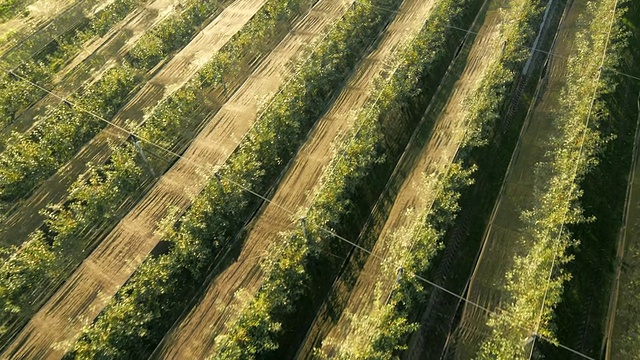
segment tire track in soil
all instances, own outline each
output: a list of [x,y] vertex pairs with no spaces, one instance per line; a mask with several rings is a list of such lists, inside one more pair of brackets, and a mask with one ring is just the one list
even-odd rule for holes
[[305,17],[294,28],[232,97],[208,123],[183,155],[187,160],[179,159],[138,204],[118,225],[31,320],[3,356],[14,358],[30,358],[37,353],[40,358],[61,358],[64,354],[63,347],[72,344],[84,325],[92,321],[160,240],[160,236],[155,233],[156,223],[165,216],[169,207],[176,206],[184,210],[190,203],[190,194],[198,194],[203,187],[201,167],[223,163],[234,150],[243,134],[250,128],[256,116],[260,100],[276,91],[284,79],[284,71],[289,61],[295,58],[306,44],[321,36],[326,26],[341,16],[351,3],[344,0],[323,0]]
[[[564,84],[567,71],[567,57],[574,52],[573,39],[575,35],[587,22],[579,19],[586,8],[584,2],[574,1],[558,29],[557,40],[549,60],[548,74],[541,95],[536,102],[531,113],[525,121],[519,140],[510,163],[490,221],[486,231],[480,256],[470,280],[466,299],[493,310],[509,297],[505,289],[505,273],[511,268],[514,256],[527,249],[517,243],[524,225],[520,218],[521,211],[533,207],[533,187],[545,180],[535,171],[537,163],[545,161],[549,138],[556,135],[552,123],[554,110],[562,100],[560,91]],[[491,331],[486,325],[489,316],[483,310],[464,304],[460,321],[454,332],[454,339],[455,358],[470,358],[475,354],[480,344]]]
[[[365,58],[327,112],[316,124],[274,193],[272,201],[288,209],[306,208],[312,202],[318,181],[334,155],[330,149],[337,135],[349,131],[353,124],[351,110],[361,108],[370,96],[375,76],[385,69],[386,62],[409,34],[418,32],[425,17],[435,1],[405,0],[396,16],[385,30],[376,49]],[[290,214],[275,205],[267,204],[259,212],[259,216],[253,220],[237,260],[211,281],[199,302],[165,337],[153,357],[167,359],[204,358],[212,352],[214,346],[213,338],[224,331],[226,322],[234,316],[235,292],[241,288],[248,294],[254,294],[262,281],[262,273],[258,261],[267,251],[269,244],[278,239],[278,234],[288,228],[292,221]]]
[[[443,109],[437,113],[427,110],[421,123],[428,121],[434,124],[428,139],[422,148],[416,147],[416,138],[412,139],[401,159],[398,166],[410,168],[406,178],[389,181],[400,181],[401,185],[379,237],[356,282],[348,297],[347,304],[336,324],[321,324],[317,326],[330,326],[330,330],[323,330],[324,336],[313,335],[314,346],[319,346],[322,338],[343,339],[351,332],[351,320],[347,314],[369,314],[374,307],[376,282],[383,281],[383,294],[389,294],[397,277],[382,279],[381,259],[387,258],[389,251],[388,242],[383,240],[399,229],[410,224],[412,219],[406,213],[407,209],[412,208],[419,211],[428,207],[433,200],[432,196],[419,198],[419,189],[425,174],[439,173],[453,161],[461,141],[467,124],[462,121],[465,111],[463,101],[475,88],[484,75],[486,70],[501,48],[497,38],[501,17],[496,5],[506,1],[495,1],[490,7],[474,40],[463,71],[457,78]],[[330,344],[322,344],[323,351],[330,355],[335,352]],[[344,286],[339,280],[331,291],[337,291]],[[402,171],[395,176],[403,176],[406,172]],[[425,125],[418,125],[417,132]],[[325,313],[326,321],[330,321]]]
[[[144,109],[155,105],[167,92],[167,88],[176,89],[196,72],[203,59],[208,59],[242,26],[254,12],[245,10],[247,0],[238,1],[239,6],[231,6],[219,14],[224,17],[215,19],[194,37],[192,41],[168,61],[162,62],[156,66],[156,73],[118,112],[111,121],[122,127],[127,119],[142,119]],[[101,163],[107,160],[111,153],[107,140],[122,137],[122,132],[109,125],[85,145],[77,152],[74,158],[38,187],[36,191],[11,211],[0,227],[0,241],[2,245],[9,244],[18,245],[24,242],[29,234],[41,226],[46,218],[38,213],[49,203],[58,203],[66,197],[68,187],[86,170],[88,162]],[[102,54],[94,53],[90,55],[104,58],[107,63],[98,71],[102,73],[123,57],[129,47],[151,26],[162,18],[161,10],[169,14],[168,8],[174,7],[178,0],[159,0],[148,6],[148,11],[140,12],[125,25],[121,27],[122,35],[115,33],[99,41]],[[73,81],[64,81],[59,88],[54,90],[57,95],[64,96],[74,92],[78,85],[76,80],[86,81],[96,74],[86,73],[79,69],[80,74],[72,74]],[[49,95],[44,98],[30,111],[29,119],[37,113],[45,111],[46,106],[59,102],[58,98]],[[264,3],[265,0],[260,0],[256,5]]]

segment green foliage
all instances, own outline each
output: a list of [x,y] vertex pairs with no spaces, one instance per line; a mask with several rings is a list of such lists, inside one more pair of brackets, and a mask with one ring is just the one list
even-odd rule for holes
[[[7,202],[28,196],[34,187],[50,175],[73,156],[78,149],[104,127],[104,123],[86,113],[69,108],[64,102],[56,107],[49,109],[32,130],[25,134],[13,133],[7,141],[6,150],[0,154],[0,199]],[[127,67],[117,67],[109,70],[97,81],[83,90],[73,99],[79,106],[103,117],[110,118],[124,102],[128,94],[135,85],[134,70]]]
[[[106,125],[80,109],[70,109],[63,103],[47,112],[38,122],[34,128],[25,134],[14,134],[7,140],[7,148],[0,156],[0,200],[7,202],[27,197],[35,187],[70,159],[81,146]],[[146,61],[143,65],[133,62],[107,70],[101,79],[85,87],[77,94],[70,98],[82,108],[104,118],[111,118],[124,103],[131,92],[136,88],[137,78],[158,62],[160,58]],[[196,29],[197,25],[218,9],[217,2],[191,1],[185,10],[164,20],[154,28],[167,51],[174,50],[188,41]],[[93,17],[101,21],[114,20],[123,15],[139,2],[132,0],[118,0],[103,10],[113,12],[113,17]],[[177,96],[189,94],[184,91]],[[172,31],[173,25],[179,28]],[[90,26],[87,31],[93,31]]]
[[30,104],[33,100],[43,96],[44,92],[34,88],[29,82],[34,82],[42,86],[48,85],[51,81],[51,74],[43,64],[32,61],[28,61],[14,72],[27,80],[26,81],[3,72],[0,76],[0,126],[5,125],[12,121],[16,113]]
[[[62,203],[48,206],[45,212],[48,231],[31,234],[50,246],[48,254],[55,257],[58,263],[75,264],[83,257],[93,238],[96,230],[113,223],[120,212],[122,203],[131,197],[136,195],[145,175],[146,164],[142,164],[133,145],[127,143],[114,150],[108,163],[99,165],[89,165],[89,170],[68,188],[69,197]],[[201,94],[204,90],[197,79],[191,82],[167,98],[155,108],[149,118],[136,130],[145,140],[171,148],[177,144],[181,137],[183,128],[192,125],[198,109],[196,93]],[[39,272],[38,281],[34,281],[29,291],[44,293],[48,283],[60,282],[69,272],[45,273],[42,268],[47,262],[28,262],[21,257],[30,253],[21,250],[9,249],[8,254],[15,253],[16,271],[27,273]],[[185,220],[195,238],[206,238],[213,232],[206,226],[211,210],[211,203],[194,204],[194,217]],[[16,308],[27,309],[30,297],[21,295],[26,289],[18,286],[12,286],[7,296],[19,297],[19,301],[13,301]],[[236,226],[237,214],[232,211],[222,222],[213,224],[217,228]],[[268,21],[272,26],[271,17],[257,16],[240,33],[245,33],[248,29],[264,27],[254,21]],[[4,323],[19,321],[20,316],[8,313],[2,313],[0,319]],[[293,17],[291,10],[299,8],[299,2],[291,1],[288,6],[277,8]],[[267,47],[252,46],[253,52],[266,51]],[[239,37],[235,37],[225,49],[239,49],[232,45]],[[218,190],[210,187],[205,191],[211,197]],[[187,240],[178,242],[184,249],[189,248]],[[187,264],[187,259],[183,258],[185,268],[192,268],[193,261]],[[272,39],[256,38],[255,41],[263,43]],[[290,18],[279,16],[280,21],[289,21]],[[144,142],[139,145],[148,150],[148,143]],[[269,9],[274,10],[272,6],[261,10],[258,15]],[[231,208],[246,206],[238,202]],[[280,13],[270,13],[276,16]],[[212,206],[217,206],[214,200]],[[73,269],[72,265],[66,269]]]
[[538,1],[524,0],[517,0],[505,15],[504,26],[500,34],[499,38],[504,46],[504,50],[489,67],[479,85],[474,91],[474,95],[465,98],[465,103],[468,110],[465,115],[465,122],[470,125],[465,135],[464,146],[469,148],[486,145],[488,140],[492,138],[495,124],[500,117],[500,108],[510,93],[510,89],[522,67],[529,53],[529,46],[533,41],[537,27],[536,21],[539,17],[541,10]]
[[[390,254],[384,264],[385,274],[392,279],[398,266],[402,264],[404,270],[403,275],[396,285],[389,304],[381,305],[380,299],[372,314],[365,314],[354,318],[353,325],[355,332],[349,335],[349,341],[336,346],[339,358],[387,359],[392,358],[395,351],[402,349],[407,334],[415,329],[408,322],[410,314],[418,308],[426,292],[424,285],[416,276],[424,273],[429,267],[431,259],[441,247],[441,238],[452,223],[459,209],[460,190],[472,184],[472,174],[476,167],[465,168],[461,163],[453,163],[429,188],[425,187],[421,191],[425,197],[430,189],[436,194],[433,204],[419,212],[406,215],[415,219],[386,240],[392,244]],[[464,144],[468,149],[485,144],[492,135],[492,128],[498,118],[499,107],[504,103],[509,83],[513,83],[515,71],[526,58],[523,47],[533,34],[533,18],[538,14],[536,7],[520,1],[520,6],[513,6],[506,15],[518,21],[508,21],[501,35],[505,44],[505,50],[482,79],[480,84],[467,101],[471,101],[466,117],[471,129]],[[383,328],[363,330],[359,324],[372,323],[403,323],[392,338]],[[450,18],[455,20],[456,13],[454,1],[442,3],[434,15],[436,19]],[[458,161],[465,161],[468,157],[468,151],[462,151],[457,154]],[[425,27],[426,31],[441,31],[445,24],[440,23],[434,28]],[[415,57],[413,52],[407,53]],[[391,88],[393,82],[386,87]]]
[[115,24],[122,19],[142,1],[140,0],[116,0],[89,18],[71,31],[54,40],[41,52],[35,57],[23,60],[22,64],[14,72],[26,80],[3,73],[0,77],[0,126],[5,126],[13,121],[16,113],[24,109],[45,95],[45,92],[34,87],[29,81],[45,88],[49,88],[54,75],[68,61],[82,49],[82,45],[95,36],[102,36]]
[[[220,171],[223,176],[222,181],[212,179],[190,208],[180,219],[178,228],[169,232],[164,238],[173,245],[169,252],[156,258],[149,258],[92,326],[86,329],[83,337],[75,346],[75,357],[90,358],[124,353],[138,356],[149,350],[149,344],[157,343],[187,303],[184,294],[194,290],[193,286],[201,283],[212,256],[220,246],[227,244],[230,238],[235,235],[257,204],[255,200],[244,188],[263,191],[291,157],[315,119],[319,116],[331,95],[351,70],[368,43],[363,40],[378,32],[384,20],[378,18],[364,27],[356,21],[381,11],[357,5],[351,10],[350,17],[345,17],[334,29],[337,36],[330,36],[316,47],[310,58],[297,66],[297,74],[272,101],[272,105],[258,119],[255,127]],[[265,328],[275,331],[278,327],[269,320],[248,318],[244,324],[255,324],[256,328],[247,335],[262,333]],[[288,309],[289,297],[279,295],[280,290],[275,287],[268,304],[276,304],[279,309]],[[283,262],[277,267],[280,272],[294,276],[299,272],[295,263]],[[291,18],[293,6],[298,7],[300,3],[296,1],[285,7],[278,6],[282,14],[272,18]],[[261,341],[256,339],[254,347],[259,352],[272,348],[268,339]],[[148,273],[155,273],[155,284],[142,284]],[[157,307],[158,301],[165,306]],[[127,304],[136,303],[135,308]],[[356,34],[367,36],[349,36]]]
[[[136,192],[143,178],[142,167],[136,164],[137,151],[132,145],[126,144],[114,151],[108,163],[101,165],[89,165],[89,170],[70,186],[68,199],[63,203],[49,206],[45,212],[48,231],[44,233],[38,231],[30,235],[30,240],[11,257],[13,271],[33,275],[30,289],[18,286],[8,268],[0,269],[0,274],[7,279],[6,297],[17,299],[11,303],[15,311],[0,313],[0,321],[7,323],[21,317],[29,307],[29,302],[35,291],[60,280],[66,273],[51,272],[45,269],[54,261],[58,265],[69,262],[78,262],[72,258],[82,254],[88,246],[93,230],[115,220],[123,201]],[[83,112],[75,111],[62,104],[56,108],[50,109],[32,131],[26,134],[13,134],[5,151],[0,156],[0,182],[7,200],[25,196],[32,188],[73,155],[76,150],[105,125]],[[107,118],[114,114],[135,86],[135,69],[125,66],[108,70],[101,79],[80,91],[73,100],[83,108]],[[106,31],[108,26],[126,14],[138,1],[117,0],[95,15],[100,21],[93,31]],[[143,126],[151,141],[159,141],[161,132],[150,129],[156,124],[150,123]],[[32,254],[40,255],[42,259],[27,261]],[[37,252],[29,251],[35,247],[46,251]]]
[[[426,293],[423,283],[415,275],[424,275],[429,268],[431,259],[442,246],[441,239],[454,220],[459,209],[458,202],[461,190],[473,183],[472,176],[475,166],[465,170],[461,164],[455,162],[439,178],[424,184],[417,196],[426,197],[435,194],[433,204],[419,212],[410,211],[405,215],[412,221],[385,239],[390,245],[390,251],[383,263],[383,273],[386,278],[397,278],[397,268],[402,265],[403,275],[396,284],[392,294],[381,294],[380,289],[382,284],[378,283],[374,308],[370,313],[351,317],[352,330],[345,339],[328,339],[324,341],[335,349],[337,359],[392,359],[395,352],[406,348],[406,336],[417,329],[418,325],[410,323],[409,316],[422,304]],[[320,358],[328,357],[317,349],[316,356]]]
[[145,0],[115,0],[97,13],[91,18],[90,23],[86,30],[84,29],[83,34],[76,36],[86,38],[91,35],[104,36],[112,27],[115,24],[129,14],[140,4],[145,2]]
[[36,0],[0,0],[0,21],[4,21],[10,18],[19,12],[24,9],[31,3]]
[[267,277],[258,295],[246,306],[240,310],[240,314],[227,334],[216,338],[217,346],[217,351],[213,358],[218,359],[255,359],[270,353],[278,348],[278,340],[277,336],[281,330],[281,316],[291,312],[294,308],[293,302],[303,293],[307,277],[303,263],[307,254],[306,239],[298,234],[292,234],[284,244],[275,246],[272,255],[264,262],[263,267],[267,273]]
[[173,148],[176,144],[177,140],[183,136],[184,131],[194,125],[196,119],[198,119],[198,111],[201,109],[198,94],[202,94],[202,89],[197,88],[190,83],[161,101],[153,110],[150,115],[141,128],[137,133],[143,139],[153,139],[155,143],[165,148]]
[[149,31],[145,33],[139,41],[134,45],[129,54],[129,59],[134,66],[145,69],[149,69],[154,66],[161,60],[167,56],[170,52],[187,44],[195,33],[198,26],[209,17],[220,10],[219,0],[188,0],[182,5],[183,9],[178,13],[173,13]]
[[54,254],[44,240],[44,234],[39,231],[32,235],[28,243],[21,247],[19,252],[4,260],[0,266],[0,337],[6,333],[17,317],[22,317],[30,313],[30,305],[37,294],[32,286],[55,275],[59,264]]
[[[501,313],[490,318],[488,324],[492,330],[491,335],[483,344],[478,358],[526,358],[525,339],[535,331],[548,339],[553,339],[552,323],[553,311],[560,301],[564,284],[571,276],[562,267],[573,259],[567,250],[578,245],[565,226],[590,220],[584,216],[579,203],[582,192],[579,185],[587,172],[597,165],[597,156],[605,141],[597,130],[607,116],[597,98],[612,91],[616,81],[608,77],[599,78],[602,56],[593,54],[604,54],[608,43],[611,17],[601,15],[611,13],[615,0],[589,3],[590,26],[578,34],[576,44],[578,51],[569,58],[566,84],[560,96],[563,100],[554,115],[554,125],[559,135],[549,141],[549,161],[538,165],[547,178],[544,182],[536,185],[534,190],[535,204],[531,210],[524,211],[522,216],[526,223],[521,241],[529,246],[529,251],[515,257],[513,266],[506,276],[506,289],[511,297]],[[619,44],[608,50],[606,63],[613,67],[617,66],[618,58],[617,52],[621,48]]]
[[239,72],[245,59],[264,56],[271,48],[270,44],[278,37],[278,28],[290,22],[308,0],[297,0],[293,1],[267,1],[263,6],[241,30],[232,37],[198,72],[195,77],[179,90],[164,99],[154,108],[144,126],[139,132],[142,138],[150,139],[154,138],[158,144],[170,148],[174,147],[186,128],[190,128],[201,116],[201,95],[205,89],[220,86],[226,87],[226,80],[235,78]]
[[133,145],[128,144],[114,150],[109,163],[102,165],[89,164],[89,170],[70,186],[69,193],[64,205],[50,206],[46,212],[48,216],[46,222],[50,233],[54,234],[52,243],[54,248],[63,254],[74,254],[78,251],[71,251],[70,248],[82,248],[87,245],[83,240],[83,236],[86,232],[104,222],[114,219],[125,195],[131,194],[137,190],[142,179],[142,169],[136,163],[137,152]]
[[[165,327],[167,321],[162,316],[173,303],[185,301],[183,293],[177,293],[172,289],[179,287],[187,291],[193,291],[197,284],[188,281],[191,277],[183,264],[178,262],[183,259],[179,256],[162,256],[153,262],[145,262],[136,272],[136,276],[121,289],[115,299],[116,304],[101,313],[100,318],[85,334],[93,342],[81,341],[77,342],[74,349],[76,358],[90,359],[139,358],[147,357],[152,350],[148,345],[159,341],[164,333],[156,331],[157,326]],[[203,250],[202,256],[207,258],[208,252],[207,246],[200,246],[199,250]],[[176,249],[180,248],[180,244],[176,244]],[[131,339],[138,339],[133,343]],[[190,246],[196,245],[190,242]],[[100,342],[96,345],[98,338]]]
[[298,13],[303,5],[310,2],[306,0],[286,1],[267,1],[261,9],[243,29],[239,32],[199,71],[197,80],[193,82],[203,87],[210,87],[221,85],[236,77],[241,69],[243,59],[259,58],[265,55],[266,44],[275,39],[280,27],[290,22],[294,15]]
[[[281,241],[275,242],[262,265],[266,275],[261,289],[251,303],[241,311],[237,319],[229,325],[228,333],[217,338],[217,351],[213,358],[218,359],[243,358],[255,358],[269,353],[272,349],[253,349],[247,344],[266,341],[270,344],[277,344],[280,326],[271,326],[268,333],[254,331],[252,324],[274,323],[278,325],[299,306],[297,302],[306,291],[305,285],[313,259],[321,258],[334,240],[324,229],[334,229],[342,226],[342,220],[352,209],[352,200],[377,163],[384,158],[385,138],[381,125],[387,117],[413,100],[421,79],[439,59],[446,35],[442,30],[442,26],[456,20],[460,13],[452,9],[454,4],[450,2],[430,17],[422,31],[412,40],[396,61],[398,68],[386,81],[378,81],[379,87],[374,93],[370,102],[359,113],[352,131],[342,139],[334,157],[323,177],[320,187],[306,217],[306,237],[301,229],[283,235]],[[352,356],[371,356],[375,358],[387,358],[393,351],[402,347],[399,339],[416,327],[403,318],[391,316],[393,307],[382,309],[379,314],[383,319],[377,317],[369,319],[374,323],[394,326],[378,326],[375,335],[366,330],[359,333],[372,336],[372,346]],[[371,11],[378,8],[379,4],[366,3],[364,7],[370,6]],[[253,304],[261,304],[259,313],[253,308]],[[256,319],[248,325],[246,318]],[[364,343],[361,339],[354,339],[354,343]]]
[[109,163],[101,166],[90,165],[88,171],[77,181],[71,185],[69,197],[65,203],[49,207],[45,210],[47,231],[38,230],[31,234],[29,240],[18,249],[10,249],[12,254],[0,269],[0,298],[4,305],[0,311],[0,323],[14,323],[20,321],[32,311],[34,294],[41,296],[46,288],[51,288],[52,284],[58,283],[73,269],[63,266],[71,261],[87,247],[88,234],[100,224],[115,218],[124,194],[133,192],[137,189],[141,171],[134,161],[136,152],[132,145],[115,150]]
[[369,359],[384,360],[397,359],[393,356],[394,351],[403,350],[406,346],[401,345],[407,334],[417,330],[417,324],[409,324],[405,316],[398,316],[397,305],[397,300],[392,299],[387,303],[382,302],[383,295],[380,290],[380,282],[377,286],[375,307],[370,313],[359,316],[351,315],[352,331],[348,333],[343,340],[328,339],[324,341],[336,349],[336,353],[330,357],[318,349],[314,349],[314,358],[323,360],[331,358],[341,360],[362,360]]

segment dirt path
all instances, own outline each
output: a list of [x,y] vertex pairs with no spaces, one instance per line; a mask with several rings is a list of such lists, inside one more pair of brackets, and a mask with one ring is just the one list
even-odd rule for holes
[[[13,358],[32,358],[36,352],[41,352],[43,358],[60,358],[65,351],[53,347],[73,341],[83,326],[94,319],[109,300],[145,258],[160,239],[154,232],[157,221],[165,216],[170,205],[185,208],[190,204],[190,195],[198,193],[202,189],[201,168],[194,164],[205,166],[223,163],[236,147],[240,139],[253,123],[260,100],[276,91],[283,80],[284,70],[290,60],[294,59],[304,45],[321,36],[325,27],[343,14],[349,3],[343,0],[325,0],[316,5],[308,16],[299,21],[293,30],[263,62],[258,69],[207,124],[184,155],[188,160],[179,160],[83,263],[62,287],[31,320],[4,354]],[[248,6],[252,1],[242,1]],[[253,1],[255,7],[260,4]]]
[[[245,13],[247,1],[239,1],[237,6],[231,6],[223,13],[225,16],[212,22],[195,37],[192,42],[171,58],[111,120],[121,126],[127,119],[142,119],[143,109],[156,104],[165,94],[167,87],[174,88],[184,83],[197,71],[198,67],[225,43],[249,19],[253,12]],[[106,141],[120,133],[109,126],[84,146],[70,162],[47,180],[28,198],[13,209],[0,226],[0,243],[4,246],[11,244],[18,245],[25,241],[29,234],[42,225],[44,218],[38,212],[49,203],[57,203],[65,197],[67,187],[85,171],[87,162],[103,163],[111,153]],[[100,47],[90,55],[96,59],[89,60],[87,66],[99,59],[103,65],[98,70],[84,71],[85,66],[73,70],[55,90],[56,95],[65,95],[74,91],[80,83],[87,81],[98,72],[103,72],[113,63],[122,57],[122,53],[154,23],[158,21],[176,4],[178,0],[157,0],[142,11],[138,11],[130,20],[99,41]],[[36,114],[43,112],[47,105],[58,103],[59,99],[48,95],[27,112],[30,116],[22,116],[19,120],[29,121]],[[81,54],[77,56],[86,59],[86,55]],[[255,6],[261,5],[264,0],[260,1]]]
[[[276,190],[272,200],[276,203],[288,209],[295,210],[308,207],[313,199],[313,192],[325,168],[334,156],[330,146],[337,135],[347,132],[353,124],[352,119],[349,115],[352,110],[361,108],[369,97],[372,89],[372,80],[385,67],[385,62],[404,40],[420,29],[424,18],[431,8],[433,1],[407,0],[401,6],[398,14],[384,33],[376,50],[366,57],[328,111],[318,122]],[[213,338],[224,331],[226,322],[234,315],[234,293],[241,287],[249,294],[254,293],[262,281],[262,274],[258,264],[270,243],[276,240],[280,232],[288,229],[292,222],[291,215],[277,206],[271,204],[264,207],[259,216],[253,222],[237,260],[216,277],[208,286],[202,299],[185,317],[179,324],[170,331],[154,354],[154,358],[172,359],[191,358],[204,358],[213,351]]]
[[[533,186],[544,181],[535,170],[535,165],[546,160],[545,153],[548,149],[550,138],[556,134],[553,125],[553,111],[561,100],[560,89],[564,86],[567,67],[567,57],[574,52],[573,38],[584,22],[579,21],[580,15],[584,13],[586,8],[583,2],[576,1],[571,6],[560,25],[555,45],[552,52],[555,56],[550,57],[547,78],[543,79],[540,94],[525,122],[517,145],[506,173],[502,188],[486,231],[480,256],[470,280],[467,299],[490,309],[495,309],[508,295],[504,288],[506,272],[511,268],[514,256],[524,250],[518,243],[521,231],[524,225],[520,218],[521,211],[533,207]],[[456,358],[464,359],[472,357],[476,353],[488,330],[485,325],[489,315],[476,307],[464,306],[461,320],[455,332],[456,340],[455,348]]]
[[[351,322],[348,314],[367,314],[374,308],[376,282],[382,281],[387,294],[396,278],[382,279],[381,259],[387,258],[388,250],[388,242],[381,240],[410,223],[414,218],[406,215],[407,209],[412,208],[419,212],[429,206],[434,198],[417,195],[418,187],[422,182],[425,174],[439,172],[452,162],[462,139],[466,125],[463,121],[465,108],[460,105],[485,74],[486,69],[500,51],[500,45],[496,37],[500,20],[498,5],[502,1],[497,1],[489,6],[487,14],[472,45],[463,70],[458,75],[442,111],[438,112],[427,111],[423,120],[424,124],[435,124],[425,143],[417,145],[416,136],[408,146],[405,154],[398,165],[405,168],[408,161],[410,169],[408,173],[401,171],[399,176],[407,177],[398,179],[402,184],[380,235],[373,249],[373,255],[369,257],[353,289],[348,296],[348,304],[336,324],[317,323],[317,329],[307,334],[314,347],[321,347],[328,354],[333,354],[333,349],[331,345],[320,343],[324,338],[343,339],[351,332]],[[339,283],[334,286],[335,291],[341,287]],[[299,354],[302,359],[309,354]],[[419,125],[418,129],[425,127],[430,125]]]

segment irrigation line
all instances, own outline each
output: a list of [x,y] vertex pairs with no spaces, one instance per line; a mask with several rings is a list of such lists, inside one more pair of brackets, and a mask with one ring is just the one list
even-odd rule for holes
[[[601,63],[596,76],[594,89],[590,106],[585,124],[581,142],[571,183],[573,185],[576,179],[587,133],[593,108],[597,98],[598,89],[599,91],[603,66],[606,60],[608,47],[611,35],[615,21],[617,12],[618,0],[615,0],[612,13],[612,17],[604,46]],[[553,274],[556,260],[558,256],[558,249],[569,209],[563,215],[559,231],[555,243],[554,250],[554,254],[546,283],[545,291],[542,301],[539,318],[535,330],[529,358],[531,360],[535,347],[535,343],[537,338],[544,313],[545,304]],[[570,197],[567,201],[567,206],[570,206]],[[569,196],[572,191],[570,189]]]

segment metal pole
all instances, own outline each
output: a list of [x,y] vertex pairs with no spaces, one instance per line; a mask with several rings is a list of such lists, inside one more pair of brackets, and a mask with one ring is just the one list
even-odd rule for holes
[[306,219],[305,217],[301,217],[300,220],[304,236],[308,241],[308,235],[306,225]]
[[149,169],[152,175],[152,176],[156,177],[156,175],[145,154],[143,150],[138,141],[137,137],[133,134],[132,133],[130,138],[136,148],[141,156],[143,160]]

